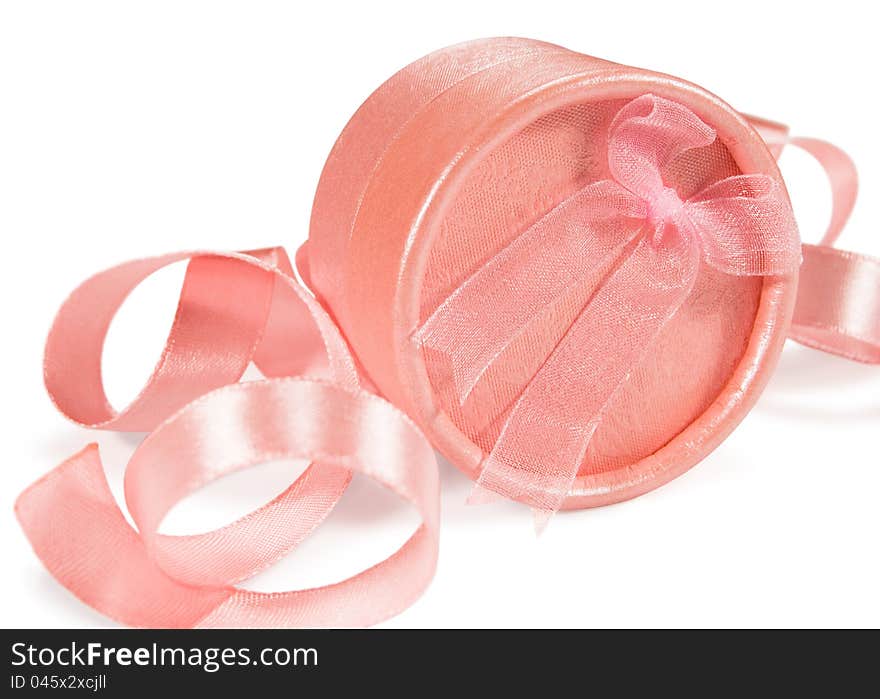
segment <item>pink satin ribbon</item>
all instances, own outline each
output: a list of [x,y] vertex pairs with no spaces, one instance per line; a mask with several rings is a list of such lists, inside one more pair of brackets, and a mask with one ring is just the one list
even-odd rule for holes
[[[432,579],[438,552],[438,476],[433,449],[414,424],[391,404],[361,389],[354,362],[335,325],[308,292],[293,279],[289,261],[281,248],[246,253],[184,253],[126,263],[90,278],[63,304],[50,333],[45,354],[45,382],[59,410],[77,423],[96,429],[153,430],[133,454],[125,473],[125,502],[137,529],[130,528],[108,488],[96,445],[90,445],[26,490],[16,502],[16,514],[37,555],[58,580],[86,603],[127,625],[161,627],[367,625],[394,615],[411,604]],[[306,590],[267,594],[233,587],[295,548],[330,512],[349,483],[353,470],[370,476],[416,506],[424,522],[395,554],[373,567],[340,583]],[[141,394],[120,414],[112,410],[104,394],[100,369],[101,347],[111,319],[128,293],[147,276],[165,265],[190,258],[175,320],[160,362]],[[227,473],[269,460],[308,459],[310,466],[286,491],[262,507],[224,528],[192,536],[169,536],[157,532],[163,518],[176,501]],[[251,360],[268,376],[302,376],[236,384]]]
[[831,185],[832,211],[829,225],[818,245],[804,243],[797,302],[789,336],[802,344],[854,360],[869,363],[880,363],[880,259],[843,250],[834,247],[854,207],[858,190],[858,180],[855,165],[847,154],[832,144],[817,139],[797,137],[783,140],[787,143],[803,149],[814,157],[824,169]]
[[607,148],[609,179],[593,183],[561,203],[480,268],[437,308],[415,335],[417,343],[450,355],[456,391],[462,403],[502,351],[560,296],[598,270],[610,269],[604,282],[518,398],[482,468],[477,486],[529,504],[537,512],[539,529],[566,498],[606,405],[692,290],[701,261],[723,272],[736,275],[779,275],[793,272],[801,261],[797,230],[786,196],[777,182],[767,175],[737,175],[715,183],[685,201],[663,181],[663,170],[681,153],[712,144],[716,132],[683,105],[646,94],[623,107],[610,126]]
[[880,364],[880,259],[843,250],[834,247],[854,208],[858,191],[858,177],[854,162],[843,150],[828,142],[816,138],[790,137],[786,126],[754,117],[748,118],[762,136],[773,154],[778,158],[787,144],[797,147],[813,156],[824,170],[830,183],[832,208],[829,224],[818,244],[804,244],[797,302],[789,336],[799,343],[854,360]]

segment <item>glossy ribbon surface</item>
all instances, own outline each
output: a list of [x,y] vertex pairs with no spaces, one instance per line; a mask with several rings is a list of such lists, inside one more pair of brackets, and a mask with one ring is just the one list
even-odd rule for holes
[[[172,255],[127,263],[98,274],[79,287],[61,308],[46,344],[45,383],[58,408],[72,420],[92,428],[152,431],[133,454],[125,473],[125,502],[137,529],[127,524],[108,487],[96,446],[91,444],[25,491],[16,502],[16,514],[36,553],[56,578],[83,601],[127,625],[159,627],[368,625],[400,612],[417,598],[433,576],[438,550],[438,476],[433,449],[415,425],[391,404],[361,389],[354,362],[334,324],[310,294],[294,280],[285,252],[279,248],[243,254],[201,253]],[[353,470],[368,475],[416,506],[423,523],[395,554],[371,568],[337,584],[306,590],[267,594],[233,587],[288,553],[328,515],[348,485]],[[100,375],[101,347],[111,319],[128,293],[148,275],[166,265],[189,258],[189,263],[177,312],[162,358],[142,393],[121,413],[114,412],[105,398]],[[168,536],[157,531],[165,515],[176,502],[208,483],[235,470],[276,459],[302,459],[311,463],[286,491],[252,513],[221,529],[191,536]],[[236,384],[251,360],[269,377],[300,376]]]
[[880,259],[839,249],[835,246],[855,204],[858,190],[858,180],[855,165],[847,154],[832,144],[814,138],[792,138],[784,141],[804,150],[813,156],[825,170],[831,186],[832,208],[829,226],[818,245],[803,244],[804,258],[796,308],[789,334],[791,338],[805,345],[854,360],[873,364],[880,363]]

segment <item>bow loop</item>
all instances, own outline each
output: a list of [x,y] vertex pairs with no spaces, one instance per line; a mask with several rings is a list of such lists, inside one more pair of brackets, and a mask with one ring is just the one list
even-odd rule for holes
[[662,171],[680,154],[691,149],[707,146],[714,142],[716,135],[715,131],[687,108],[675,102],[648,94],[635,99],[620,110],[610,125],[608,148],[608,162],[610,173],[615,180],[638,196],[647,201],[670,197],[662,180]]
[[687,217],[699,234],[705,263],[727,274],[745,276],[786,274],[797,268],[801,261],[801,248],[792,210],[778,182],[767,175],[753,174],[730,177],[709,186],[686,203]]

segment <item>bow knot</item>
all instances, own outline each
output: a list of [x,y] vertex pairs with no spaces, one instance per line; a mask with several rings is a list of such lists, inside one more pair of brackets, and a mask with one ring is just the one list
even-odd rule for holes
[[[609,127],[607,154],[610,177],[584,187],[530,226],[457,288],[415,333],[416,342],[446,354],[451,360],[452,389],[463,405],[484,374],[512,343],[561,296],[612,260],[620,261],[519,395],[503,424],[500,435],[483,463],[478,486],[527,503],[546,516],[560,508],[583,461],[590,440],[613,396],[690,293],[703,263],[730,275],[776,275],[792,273],[800,263],[800,244],[789,202],[778,182],[766,174],[738,175],[722,179],[683,201],[677,190],[664,184],[663,175],[681,153],[713,144],[716,132],[682,104],[646,94],[623,106]],[[653,236],[639,236],[646,222],[654,226]]]
[[659,190],[655,196],[650,197],[646,200],[647,210],[647,220],[655,226],[660,227],[667,223],[677,223],[685,208],[685,203],[680,197],[676,189],[672,187],[664,187]]

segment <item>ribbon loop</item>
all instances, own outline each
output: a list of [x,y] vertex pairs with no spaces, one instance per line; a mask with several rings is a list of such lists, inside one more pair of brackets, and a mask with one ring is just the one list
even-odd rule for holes
[[749,174],[730,177],[711,185],[690,199],[686,205],[689,221],[698,229],[703,251],[703,260],[709,265],[727,274],[742,276],[789,274],[801,262],[801,249],[798,237],[790,234],[794,230],[793,213],[780,184],[769,176]]
[[649,94],[646,94],[630,102],[619,111],[609,127],[608,146],[608,165],[613,179],[642,199],[652,201],[662,197],[665,187],[661,173],[674,159],[687,150],[710,145],[715,140],[716,132],[701,120],[689,109],[675,102]]
[[[57,405],[67,416],[96,428],[155,429],[136,450],[125,473],[125,500],[137,530],[128,524],[110,492],[95,444],[75,455],[25,491],[16,502],[16,514],[37,555],[62,584],[104,614],[136,627],[368,625],[399,612],[418,597],[433,575],[438,551],[438,476],[432,447],[413,423],[389,403],[360,389],[354,362],[339,331],[314,298],[292,278],[289,260],[281,248],[247,253],[184,253],[127,263],[92,277],[72,294],[55,319],[46,351],[46,384]],[[308,590],[263,594],[232,587],[285,555],[323,521],[345,491],[354,471],[359,471],[385,485],[416,506],[424,522],[393,556],[342,582]],[[134,285],[159,267],[191,257],[176,317],[162,360],[138,400],[117,416],[106,403],[100,381],[100,348],[113,314]],[[163,517],[179,499],[223,475],[270,459],[307,459],[309,467],[285,492],[250,514],[218,530],[192,536],[169,536],[157,532]],[[310,378],[279,378],[258,382],[235,383],[251,360],[271,376],[297,370],[310,373]],[[60,546],[56,532],[66,532]]]
[[[101,357],[104,339],[114,315],[132,289],[148,276],[162,267],[188,258],[179,254],[126,263],[93,276],[73,292],[58,312],[46,344],[44,364],[44,378],[49,395],[63,414],[83,426],[128,431],[149,431],[170,413],[207,391],[237,380],[244,371],[261,336],[272,295],[272,280],[260,269],[229,256],[196,256],[188,266],[178,306],[165,350],[146,386],[127,408],[118,413],[111,407],[104,393],[101,372]],[[225,280],[232,276],[242,286],[234,287]]]
[[789,335],[794,340],[804,345],[853,360],[875,364],[880,363],[880,259],[840,249],[834,247],[854,208],[858,191],[858,174],[853,160],[839,147],[820,139],[788,136],[788,129],[780,124],[768,130],[765,122],[758,121],[757,127],[762,125],[769,145],[778,158],[786,145],[798,147],[816,159],[825,172],[830,185],[832,210],[828,225],[819,244],[803,244],[803,265],[801,269],[797,301]]

